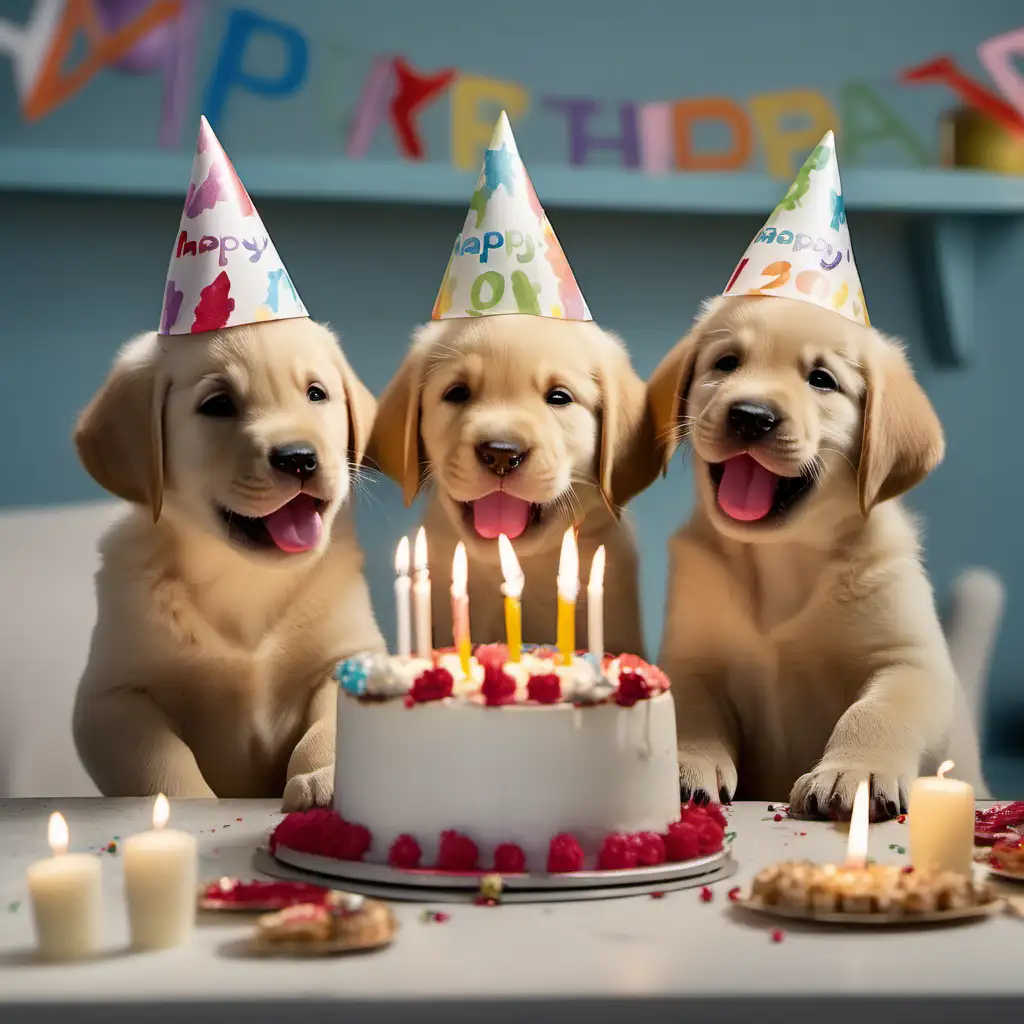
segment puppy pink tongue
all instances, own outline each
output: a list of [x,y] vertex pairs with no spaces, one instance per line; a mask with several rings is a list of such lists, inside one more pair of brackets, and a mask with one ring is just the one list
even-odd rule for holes
[[755,521],[764,518],[771,510],[779,478],[761,465],[749,455],[743,454],[730,459],[724,464],[722,477],[717,495],[719,505],[725,513],[734,519],[742,521]]
[[479,536],[488,539],[495,539],[503,532],[512,540],[521,535],[527,527],[531,506],[529,502],[512,496],[502,491],[497,491],[472,503],[474,526]]
[[264,517],[263,521],[272,539],[279,549],[288,553],[298,553],[314,548],[320,538],[322,527],[322,520],[314,499],[308,495],[303,493],[298,495],[284,506],[268,516]]

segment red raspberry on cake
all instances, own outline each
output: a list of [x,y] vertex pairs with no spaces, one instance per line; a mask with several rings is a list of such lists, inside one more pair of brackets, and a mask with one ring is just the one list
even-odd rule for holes
[[605,837],[598,856],[598,870],[623,870],[635,867],[638,861],[638,851],[630,836],[619,834],[612,834]]
[[693,859],[699,856],[700,846],[700,840],[697,827],[689,822],[680,821],[670,825],[664,839],[667,860],[673,861],[685,861]]
[[652,866],[664,863],[666,859],[666,851],[664,839],[660,835],[650,832],[642,832],[631,837],[636,853],[636,863],[640,866]]
[[561,686],[559,677],[553,673],[530,677],[527,686],[527,695],[530,700],[543,704],[553,704],[559,702],[561,698]]
[[582,869],[584,861],[583,851],[574,835],[565,833],[556,836],[550,841],[547,865],[548,873],[565,873],[578,871]]
[[388,858],[388,862],[390,866],[401,869],[414,869],[420,866],[422,851],[420,846],[414,837],[408,834],[402,834],[397,837],[390,847]]
[[502,670],[508,661],[508,649],[506,645],[496,643],[492,644],[480,645],[473,651],[477,661],[485,672],[489,669]]
[[632,707],[640,700],[650,697],[650,687],[645,677],[638,672],[632,671],[623,671],[619,673],[618,688],[615,695],[616,703],[623,707]]
[[516,681],[501,668],[485,667],[481,692],[487,706],[501,706],[514,702],[517,688]]
[[525,872],[526,867],[526,859],[524,851],[517,845],[513,843],[502,843],[495,849],[494,858],[494,870],[501,874],[512,874]]
[[714,822],[710,820],[696,827],[700,855],[709,855],[721,850],[724,842],[724,831]]
[[414,702],[421,703],[440,700],[451,696],[453,689],[453,678],[450,672],[442,666],[427,669],[414,681],[410,694]]
[[471,839],[452,830],[441,832],[437,864],[438,870],[456,872],[468,872],[476,869],[479,855],[478,847]]
[[360,861],[369,849],[372,841],[370,830],[361,825],[347,822],[341,822],[341,826],[330,844],[330,851],[327,855],[343,860]]

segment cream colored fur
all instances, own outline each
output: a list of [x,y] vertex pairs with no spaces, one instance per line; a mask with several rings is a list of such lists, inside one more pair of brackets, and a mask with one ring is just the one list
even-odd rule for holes
[[[922,565],[917,527],[896,499],[939,463],[944,445],[940,424],[898,346],[877,332],[807,303],[775,297],[716,299],[708,303],[688,336],[664,359],[649,383],[649,399],[664,464],[684,437],[692,448],[698,502],[692,518],[670,541],[668,603],[660,663],[671,678],[677,709],[681,787],[717,799],[789,800],[796,814],[848,815],[857,783],[871,777],[875,818],[905,810],[908,783],[947,753],[958,762],[954,775],[973,781],[981,798],[987,795],[975,736],[934,607],[932,590]],[[749,449],[764,466],[785,477],[813,470],[815,485],[780,521],[738,522],[719,509],[709,467],[745,450],[726,430],[726,410],[736,400],[772,401],[785,415],[779,428]],[[806,382],[815,364],[832,371],[841,390],[817,391]],[[714,366],[725,355],[739,356],[739,366],[726,373]]]
[[[426,483],[434,485],[424,517],[432,572],[434,644],[451,645],[450,567],[456,543],[465,542],[470,562],[469,587],[472,637],[475,642],[503,642],[505,635],[497,541],[482,539],[466,520],[463,504],[503,487],[512,494],[545,507],[539,524],[529,526],[513,544],[525,576],[523,635],[527,642],[555,642],[556,576],[562,535],[571,522],[577,525],[583,588],[577,607],[577,647],[587,646],[584,590],[591,560],[599,544],[606,545],[606,650],[643,652],[635,548],[632,530],[620,516],[621,506],[652,478],[638,476],[637,451],[652,444],[649,419],[645,416],[644,390],[619,339],[594,324],[514,314],[430,323],[417,331],[408,356],[381,398],[369,454],[401,487],[409,505]],[[530,451],[525,463],[502,481],[478,462],[475,445],[493,439],[512,439]],[[575,401],[558,408],[545,403],[545,396],[556,386],[568,388]],[[443,398],[456,383],[469,386],[469,400],[455,405]]]
[[[75,440],[84,466],[102,486],[137,506],[102,540],[102,567],[97,575],[98,619],[74,711],[74,737],[81,759],[100,791],[109,797],[164,793],[171,797],[280,797],[288,810],[328,804],[332,798],[336,692],[331,670],[338,660],[358,650],[384,647],[373,615],[347,499],[372,423],[375,401],[353,373],[329,329],[305,319],[291,319],[187,337],[139,336],[123,348],[107,380],[79,420]],[[267,457],[271,446],[302,441],[315,446],[320,466],[303,488],[325,502],[323,535],[317,548],[300,554],[249,550],[231,538],[215,506],[253,517],[267,515],[298,493],[298,481],[272,470]],[[226,419],[199,415],[196,407],[218,390],[231,394],[241,414]],[[314,382],[327,392],[327,401],[309,402],[306,389]]]

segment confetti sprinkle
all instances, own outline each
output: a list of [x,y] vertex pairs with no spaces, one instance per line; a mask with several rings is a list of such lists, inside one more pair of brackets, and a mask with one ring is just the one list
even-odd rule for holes
[[890,851],[894,851],[901,855],[906,855],[906,849],[904,846],[897,844],[890,844],[888,848]]
[[238,817],[234,820],[237,822],[242,822],[243,820],[243,818],[242,817]]
[[700,898],[701,902],[708,903],[713,900],[713,892],[711,888],[707,886],[703,886],[700,892]]
[[118,846],[116,841],[111,841],[102,848],[102,852],[105,852],[109,854],[114,855],[118,852]]
[[730,902],[739,902],[740,898],[741,890],[739,886],[735,886],[728,891],[727,895]]
[[666,894],[664,891],[654,891],[650,893],[650,898],[659,900],[664,898]]
[[21,905],[21,900],[15,900],[8,903],[7,909],[9,913],[16,913],[19,909]]
[[442,911],[424,910],[420,918],[426,923],[432,922],[440,924],[447,923],[450,919],[450,915]]
[[785,936],[785,932],[780,929],[774,929],[771,934],[771,942],[774,944],[778,944],[782,942]]
[[783,818],[782,814],[778,813],[776,813],[772,819],[776,822],[780,822],[784,819]]
[[906,824],[907,814],[902,814],[898,816],[897,821],[900,824]]
[[902,874],[910,874],[914,872],[914,867],[911,865],[905,865],[902,869]]
[[725,840],[731,842],[736,838],[737,834],[735,831],[730,831],[725,833]]

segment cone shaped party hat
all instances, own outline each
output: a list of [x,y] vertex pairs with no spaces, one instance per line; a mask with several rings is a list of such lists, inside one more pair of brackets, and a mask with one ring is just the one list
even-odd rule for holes
[[269,320],[309,316],[248,194],[205,117],[202,116],[190,182],[167,275],[159,332],[163,335],[189,334]]
[[844,203],[833,132],[829,130],[808,158],[784,197],[747,249],[723,292],[724,296],[754,294],[792,298],[833,310],[859,324],[870,325],[861,284],[854,257]]
[[502,111],[488,147],[464,227],[456,239],[432,313],[433,320],[513,313],[522,313],[560,319],[586,321],[593,319],[564,253],[539,202],[526,169],[520,157],[507,116]]

